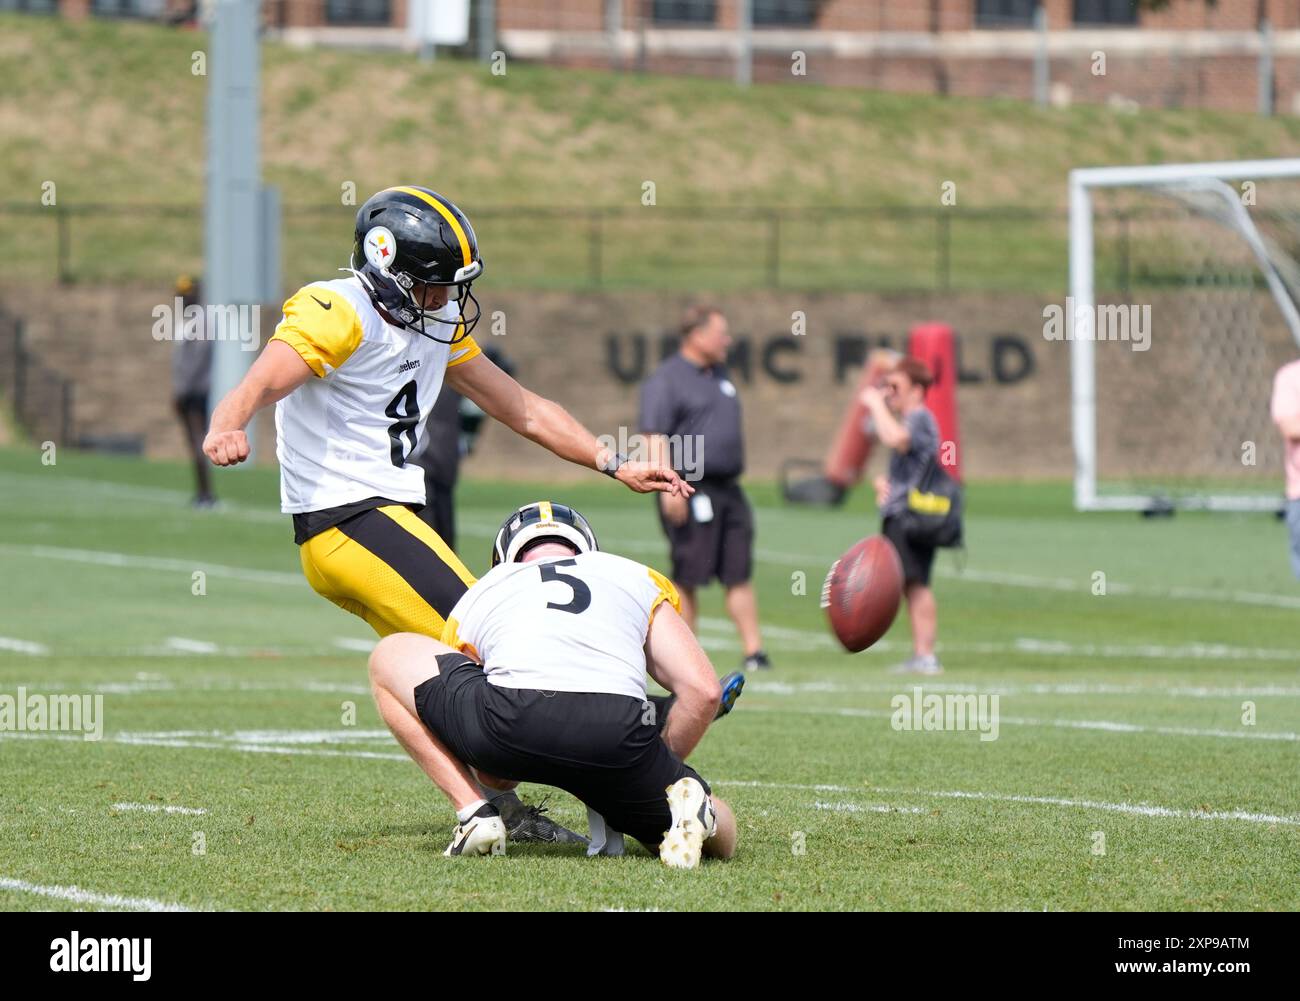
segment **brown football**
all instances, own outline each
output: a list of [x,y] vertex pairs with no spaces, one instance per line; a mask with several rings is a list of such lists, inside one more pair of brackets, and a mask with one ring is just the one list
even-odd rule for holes
[[892,543],[880,534],[861,540],[844,553],[831,567],[823,587],[821,604],[827,611],[832,630],[848,652],[859,652],[871,646],[888,630],[898,611],[902,597],[903,577],[901,561]]

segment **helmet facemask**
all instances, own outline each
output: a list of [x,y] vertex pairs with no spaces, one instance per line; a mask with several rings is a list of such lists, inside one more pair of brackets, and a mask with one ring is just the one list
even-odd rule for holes
[[[440,343],[453,345],[469,337],[481,317],[481,306],[472,291],[473,279],[451,283],[424,282],[405,272],[377,268],[365,260],[359,269],[354,263],[350,271],[359,278],[391,318],[401,326]],[[422,305],[424,287],[444,284],[450,285],[457,290],[456,298],[447,301],[456,303],[458,315],[454,320],[438,316],[445,306],[430,311]],[[450,336],[445,338],[433,333],[441,327],[451,327]],[[481,271],[481,264],[476,262],[468,270]],[[466,304],[472,304],[473,314],[466,315]]]

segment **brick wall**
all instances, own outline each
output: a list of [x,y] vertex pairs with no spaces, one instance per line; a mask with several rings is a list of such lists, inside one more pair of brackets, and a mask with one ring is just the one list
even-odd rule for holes
[[[1043,298],[1016,294],[892,295],[758,292],[715,297],[749,352],[732,366],[745,408],[750,476],[773,478],[784,459],[823,457],[854,385],[853,361],[871,346],[903,347],[910,326],[927,321],[953,322],[959,334],[963,378],[958,395],[964,434],[963,467],[974,477],[1069,477],[1073,470],[1070,424],[1069,344],[1043,339]],[[1295,356],[1295,348],[1265,293],[1259,293],[1266,327],[1250,354],[1261,401],[1241,428],[1216,425],[1220,405],[1200,405],[1203,355],[1179,343],[1174,294],[1151,297],[1154,322],[1151,351],[1137,354],[1124,344],[1099,344],[1103,468],[1144,472],[1231,468],[1241,439],[1254,436],[1260,445],[1260,476],[1274,476],[1276,448],[1266,414],[1269,382],[1275,366]],[[479,331],[511,357],[524,384],[563,403],[597,434],[636,430],[639,377],[653,368],[686,298],[660,293],[492,292],[484,289],[484,312],[504,311],[507,335],[497,338]],[[46,365],[76,380],[76,423],[82,431],[143,435],[150,456],[181,456],[182,438],[169,409],[170,344],[152,340],[151,311],[168,293],[153,287],[75,287],[64,289],[0,286],[0,304],[28,319],[28,343]],[[559,479],[584,475],[490,421],[482,445],[465,470],[469,476]],[[261,420],[258,445],[262,461],[274,461],[272,419]],[[791,313],[805,311],[807,334],[790,336]],[[278,309],[264,309],[265,336],[278,318]]]

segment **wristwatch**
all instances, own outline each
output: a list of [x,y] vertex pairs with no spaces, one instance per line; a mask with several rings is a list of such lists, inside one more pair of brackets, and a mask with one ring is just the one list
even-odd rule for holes
[[628,462],[627,456],[621,452],[612,454],[601,467],[601,471],[612,478],[616,478],[617,470]]

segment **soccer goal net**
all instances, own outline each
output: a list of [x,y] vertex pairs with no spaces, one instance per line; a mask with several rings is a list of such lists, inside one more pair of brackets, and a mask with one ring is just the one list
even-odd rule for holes
[[1070,174],[1070,300],[1064,313],[1070,323],[1073,437],[1076,463],[1075,504],[1078,510],[1275,509],[1281,505],[1283,447],[1268,413],[1274,372],[1300,352],[1300,159],[1075,169]]

